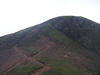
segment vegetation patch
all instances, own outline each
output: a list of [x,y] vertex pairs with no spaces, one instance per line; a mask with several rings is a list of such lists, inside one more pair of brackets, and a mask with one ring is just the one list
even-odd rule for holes
[[47,25],[44,30],[43,28],[41,31],[44,35],[48,36],[52,41],[53,41],[57,44],[62,45],[68,45],[68,44],[73,42],[74,41],[70,39],[65,35],[54,28],[53,29],[52,25]]
[[48,71],[43,73],[42,75],[83,75],[83,73],[77,69],[68,65],[63,63],[63,61],[55,60],[57,59],[52,59],[50,57],[44,58],[43,58],[39,60],[43,63],[46,63],[52,68]]
[[51,39],[52,40],[61,45],[62,44],[67,45],[72,42],[73,42],[73,41],[63,34],[55,29],[53,30],[52,31],[48,33],[48,35]]
[[28,75],[32,72],[33,73],[37,70],[41,68],[41,66],[34,64],[30,64],[23,66],[19,66],[10,71],[5,74],[6,75]]

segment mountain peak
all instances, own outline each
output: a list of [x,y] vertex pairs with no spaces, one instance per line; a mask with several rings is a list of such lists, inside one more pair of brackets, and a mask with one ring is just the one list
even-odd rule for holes
[[0,75],[60,75],[58,74],[65,75],[70,75],[74,74],[81,75],[98,75],[100,74],[99,70],[100,62],[100,25],[90,20],[80,16],[60,16],[51,19],[45,22],[35,26],[19,31],[13,34],[7,35],[0,38]]
[[99,24],[95,22],[93,22],[93,21],[83,17],[79,16],[59,16],[61,17],[57,17],[48,21],[49,23],[50,24],[56,29],[60,31],[66,35],[67,36],[73,39],[74,40],[75,40],[85,47],[88,48],[92,49],[94,52],[99,53],[100,53],[100,51],[98,49],[99,47],[97,49],[97,44],[99,46],[99,44],[98,44],[100,41],[99,42],[100,36],[99,37],[100,29],[100,24]]

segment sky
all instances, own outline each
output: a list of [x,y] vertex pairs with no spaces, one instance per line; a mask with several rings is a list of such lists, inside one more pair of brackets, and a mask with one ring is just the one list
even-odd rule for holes
[[82,16],[92,20],[96,22],[100,23],[100,0],[0,0],[0,36],[2,36],[8,34],[13,33],[22,29],[32,26],[39,24],[45,21],[54,17],[61,16],[71,16],[69,15],[78,16]]

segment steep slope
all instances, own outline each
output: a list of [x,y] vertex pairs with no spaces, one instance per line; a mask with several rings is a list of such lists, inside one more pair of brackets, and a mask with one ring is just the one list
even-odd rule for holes
[[59,17],[54,19],[50,21],[49,20],[50,24],[51,24],[57,29],[73,39],[74,40],[75,40],[85,47],[94,51],[95,53],[100,54],[100,34],[99,36],[100,32],[100,24],[98,24],[88,19],[81,17],[68,16],[66,17],[62,16],[64,17]]
[[[13,34],[7,35],[0,38],[0,75],[68,75],[99,75],[100,73],[100,49],[99,51],[100,43],[99,45],[100,39],[100,35],[98,35],[100,31],[100,25],[92,21],[82,17],[68,16],[60,16],[62,17],[57,17],[47,21],[43,23],[20,31]],[[31,68],[30,66],[31,64]]]

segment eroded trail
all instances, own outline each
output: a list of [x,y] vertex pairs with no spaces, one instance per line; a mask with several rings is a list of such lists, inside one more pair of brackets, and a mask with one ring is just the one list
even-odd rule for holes
[[[22,64],[27,60],[33,63],[33,64],[37,64],[41,66],[43,68],[41,68],[37,70],[33,73],[29,74],[32,75],[40,75],[44,72],[48,71],[50,68],[51,67],[46,64],[41,63],[39,60],[42,56],[46,54],[46,51],[47,53],[49,49],[55,45],[53,41],[52,43],[47,37],[43,36],[41,36],[41,38],[37,41],[36,45],[40,44],[40,45],[39,49],[37,46],[38,53],[33,56],[31,56],[27,55],[23,49],[15,46],[13,49],[20,55],[18,56],[22,56],[21,60],[22,59],[23,60],[18,61],[18,63],[17,63],[11,67],[10,68],[7,72],[11,70],[17,66],[21,64]],[[35,45],[34,46],[36,49]]]
[[[43,64],[39,62],[33,57],[28,56],[25,54],[23,52],[20,48],[15,47],[15,50],[19,52],[20,54],[20,55],[24,56],[24,59],[28,60],[35,64],[37,64],[41,66],[43,66]],[[23,62],[24,62],[24,61],[23,60]]]
[[46,65],[45,66],[44,64],[42,69],[40,69],[31,75],[41,75],[42,73],[47,71],[50,70],[50,66]]
[[24,56],[24,58],[30,61],[34,64],[38,64],[38,65],[42,66],[42,68],[38,70],[34,73],[31,73],[31,75],[40,75],[44,72],[48,71],[50,68],[51,67],[47,65],[39,62],[39,61],[35,59],[38,57],[39,57],[39,55],[47,49],[47,48],[43,51],[38,53],[32,57],[30,57],[23,53],[21,49],[16,47],[15,46],[15,50],[18,51],[19,51],[20,54]]

